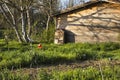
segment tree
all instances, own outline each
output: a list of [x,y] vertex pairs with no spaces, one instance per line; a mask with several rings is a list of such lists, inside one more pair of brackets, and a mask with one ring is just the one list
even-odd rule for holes
[[58,8],[57,5],[58,7],[57,3],[58,5],[57,1],[59,0],[36,0],[38,1],[37,4],[38,2],[37,7],[39,7],[40,12],[44,13],[47,17],[46,20],[46,32],[48,29],[50,21],[54,21],[52,19],[52,17],[55,11],[56,12]]
[[74,6],[74,0],[69,0],[69,4],[68,7],[70,7]]
[[[12,27],[15,31],[18,39],[20,43],[21,41],[22,43],[22,39],[18,30],[18,28],[15,17],[14,13],[12,13],[9,7],[4,3],[1,5],[0,5],[2,13],[3,13],[3,15],[7,21],[10,25],[11,27],[12,25]],[[13,9],[13,11],[14,11],[14,10]]]
[[[2,0],[0,1],[2,4],[0,6],[1,6],[1,10],[3,14],[3,15],[6,19],[8,23],[12,26],[16,33],[17,37],[19,41],[20,42],[24,42],[22,41],[26,42],[30,42],[29,34],[28,36],[27,34],[26,28],[27,24],[27,20],[29,24],[29,28],[30,26],[30,22],[28,21],[30,21],[28,10],[29,12],[29,7],[30,7],[33,1],[31,0],[19,0],[21,1],[15,0]],[[16,11],[19,15],[19,13],[21,14],[18,16],[20,20],[21,18],[21,27],[22,31],[20,33],[18,30],[18,25],[16,19],[17,21],[16,16]],[[22,35],[19,34],[22,33]],[[27,16],[28,14],[28,17],[25,16]]]
[[[34,24],[34,22],[30,19],[32,19],[31,10],[35,9],[36,10],[40,12],[37,14],[41,15],[43,15],[39,17],[42,18],[44,14],[44,17],[40,23],[44,22],[46,26],[46,31],[48,30],[49,26],[50,23],[53,22],[53,18],[52,17],[53,13],[57,10],[57,0],[0,0],[1,5],[0,3],[0,5],[2,13],[6,20],[11,26],[14,30],[19,41],[20,42],[31,42],[30,35],[31,37],[32,27]],[[36,14],[36,12],[33,12],[33,14]],[[36,20],[35,23],[36,25]]]

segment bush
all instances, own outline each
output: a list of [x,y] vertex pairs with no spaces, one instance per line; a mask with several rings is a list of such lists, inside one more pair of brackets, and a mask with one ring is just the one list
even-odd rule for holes
[[55,26],[52,22],[51,24],[50,22],[48,30],[46,32],[46,29],[43,29],[43,30],[40,37],[40,42],[45,43],[53,43],[54,42],[54,38]]

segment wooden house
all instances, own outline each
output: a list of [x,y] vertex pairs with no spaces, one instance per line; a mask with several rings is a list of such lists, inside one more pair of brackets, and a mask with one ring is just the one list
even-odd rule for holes
[[[90,43],[99,42],[119,42],[120,40],[120,3],[113,0],[114,1],[104,0],[92,0],[92,1],[76,6],[61,11],[55,15],[56,29],[63,30],[64,32],[63,41],[64,43],[71,42],[76,42],[74,43],[83,42],[92,42]],[[55,38],[56,40],[56,35]]]

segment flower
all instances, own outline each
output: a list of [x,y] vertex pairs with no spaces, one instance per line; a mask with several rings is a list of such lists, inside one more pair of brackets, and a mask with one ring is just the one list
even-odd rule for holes
[[38,48],[41,49],[42,47],[42,45],[40,44],[38,44]]

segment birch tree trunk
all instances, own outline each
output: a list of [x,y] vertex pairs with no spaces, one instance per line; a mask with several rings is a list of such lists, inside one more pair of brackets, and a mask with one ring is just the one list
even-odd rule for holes
[[48,31],[50,19],[51,18],[49,14],[48,16],[46,26],[46,31]]
[[[47,3],[49,3],[49,7],[48,11],[46,11],[48,19],[47,17],[46,30],[47,32],[48,30],[50,21],[52,13],[52,0],[51,0]],[[46,6],[47,6],[47,5],[46,4]]]
[[5,5],[5,6],[11,16],[12,20],[11,22],[10,15],[9,17],[1,4],[0,8],[1,6],[1,10],[3,13],[3,15],[7,21],[10,25],[11,27],[12,25],[12,29],[13,28],[15,32],[19,42],[21,43],[22,41],[22,39],[18,30],[18,29],[15,19],[14,15],[12,13],[6,4]]
[[22,26],[21,24],[22,28],[22,35],[23,39],[25,42],[29,42],[29,40],[27,36],[26,27],[26,22],[27,24],[26,19],[26,14],[23,10],[21,13],[21,14]]
[[32,27],[31,24],[30,13],[28,9],[26,12],[27,14],[28,27],[28,37],[32,36],[31,35],[32,29],[31,31]]
[[26,10],[25,12],[26,7],[24,6],[23,8],[23,0],[20,0],[21,5],[20,9],[21,7],[21,23],[22,31],[22,35],[23,39],[26,43],[30,41],[29,40],[27,36],[26,27],[27,23],[26,18]]
[[19,42],[22,43],[23,41],[18,30],[17,26],[15,24],[13,28],[14,29],[17,36]]

